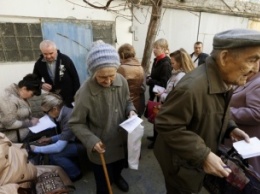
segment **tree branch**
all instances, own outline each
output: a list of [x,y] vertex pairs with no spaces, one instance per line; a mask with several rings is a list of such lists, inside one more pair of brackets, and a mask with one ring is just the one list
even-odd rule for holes
[[95,8],[98,9],[102,9],[107,10],[108,9],[110,4],[113,0],[108,0],[105,6],[97,6],[93,4],[88,2],[87,0],[83,0],[83,2],[84,2],[90,6]]

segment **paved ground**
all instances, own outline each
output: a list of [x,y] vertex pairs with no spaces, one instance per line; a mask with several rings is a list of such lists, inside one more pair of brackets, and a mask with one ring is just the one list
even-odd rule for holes
[[[144,120],[143,124],[145,128],[145,133],[143,137],[142,144],[141,158],[138,170],[124,169],[122,174],[123,176],[129,184],[130,189],[128,194],[167,194],[165,189],[163,176],[159,166],[155,158],[152,150],[147,149],[147,147],[150,142],[145,138],[149,135],[152,135],[152,125]],[[93,174],[88,166],[90,165],[86,163],[86,169],[84,169],[84,176],[80,181],[75,182],[76,190],[75,194],[95,194],[95,183]],[[112,186],[112,191],[113,189],[114,194],[122,194],[123,192],[119,190],[116,186]],[[204,189],[200,194],[208,194]]]

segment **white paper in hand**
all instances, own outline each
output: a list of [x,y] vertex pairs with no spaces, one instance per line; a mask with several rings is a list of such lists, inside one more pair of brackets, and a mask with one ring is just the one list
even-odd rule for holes
[[32,131],[30,132],[37,133],[38,133],[47,129],[50,128],[56,127],[56,124],[50,119],[48,115],[43,116],[42,118],[40,118],[38,123],[37,124],[37,125],[30,127],[28,128]]
[[165,88],[157,85],[154,85],[153,90],[153,92],[158,93],[163,93],[165,90]]
[[253,157],[258,156],[260,155],[260,142],[258,138],[257,137],[253,137],[251,138],[250,139],[250,143],[245,142],[244,140],[233,143],[233,146],[237,151],[244,159]]
[[123,122],[118,126],[120,126],[125,129],[128,133],[131,133],[143,120],[141,119],[136,115],[133,116]]

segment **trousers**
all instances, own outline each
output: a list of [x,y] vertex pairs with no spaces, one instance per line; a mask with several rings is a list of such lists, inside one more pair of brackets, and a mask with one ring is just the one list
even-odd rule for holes
[[68,143],[67,145],[61,152],[53,154],[49,154],[50,164],[59,166],[63,168],[64,170],[72,180],[80,175],[81,173],[79,166],[78,162],[77,164],[78,150],[78,146],[82,146],[81,144],[73,143]]
[[[104,171],[102,165],[92,163],[92,166],[94,174],[96,184],[96,188],[97,194],[109,194],[108,188],[105,177]],[[106,164],[107,169],[109,178],[110,180],[110,184],[111,184],[117,180],[121,175],[121,173],[124,167],[125,161],[124,159],[117,161],[112,163]]]

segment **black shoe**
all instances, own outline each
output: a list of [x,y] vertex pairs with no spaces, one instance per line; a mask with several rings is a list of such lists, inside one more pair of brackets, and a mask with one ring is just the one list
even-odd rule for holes
[[149,149],[153,149],[154,148],[154,144],[156,143],[152,142],[153,143],[149,144],[147,148]]
[[155,141],[155,140],[154,136],[147,136],[147,140],[154,141]]
[[124,192],[128,192],[129,191],[129,187],[127,182],[126,182],[122,176],[120,176],[115,182],[116,186],[122,191]]

